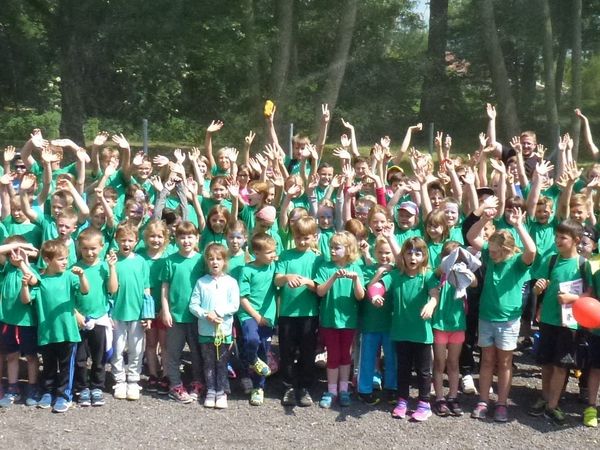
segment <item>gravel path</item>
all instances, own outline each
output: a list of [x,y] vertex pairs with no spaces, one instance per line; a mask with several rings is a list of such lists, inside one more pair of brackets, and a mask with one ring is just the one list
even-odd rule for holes
[[[317,407],[284,409],[280,404],[281,388],[275,375],[268,386],[263,407],[251,407],[235,385],[226,411],[206,410],[200,404],[182,405],[157,396],[143,395],[139,402],[117,401],[107,396],[107,405],[99,408],[75,408],[61,415],[17,405],[7,410],[0,410],[0,448],[16,448],[166,448],[173,449],[197,447],[208,448],[306,448],[366,448],[415,447],[432,446],[467,448],[598,448],[600,429],[587,429],[581,425],[582,404],[577,402],[577,384],[571,379],[563,405],[570,418],[568,426],[558,428],[542,418],[533,418],[526,415],[526,408],[533,401],[540,386],[540,374],[526,355],[516,358],[518,367],[511,392],[510,422],[506,424],[497,424],[490,420],[482,422],[470,419],[467,414],[461,418],[441,418],[434,416],[428,421],[420,424],[391,418],[389,405],[382,403],[370,408],[355,400],[350,408],[323,410]],[[475,396],[461,396],[465,411],[470,412],[476,401]],[[315,399],[323,391],[323,382],[312,391]]]

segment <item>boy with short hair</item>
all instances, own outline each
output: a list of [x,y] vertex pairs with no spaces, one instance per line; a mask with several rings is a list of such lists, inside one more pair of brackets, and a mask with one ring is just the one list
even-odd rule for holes
[[[189,310],[189,305],[192,292],[196,282],[204,273],[201,254],[196,251],[199,239],[198,230],[192,222],[182,222],[177,228],[175,233],[178,248],[178,252],[169,256],[166,260],[160,276],[162,283],[161,297],[162,303],[162,319],[167,328],[167,360],[165,365],[170,386],[169,396],[176,401],[186,404],[198,400],[203,390],[203,371],[200,351],[197,320]],[[190,349],[192,364],[192,381],[189,393],[183,385],[179,368],[182,351],[186,341]]]
[[282,401],[283,406],[293,406],[297,403],[301,406],[311,406],[313,402],[309,390],[314,381],[314,356],[316,351],[319,308],[318,298],[315,292],[315,284],[312,278],[318,257],[314,249],[318,225],[312,217],[301,217],[292,226],[295,248],[283,252],[278,260],[275,271],[275,285],[281,288],[279,320],[279,339],[282,376],[286,389]]
[[86,294],[90,291],[88,281],[82,269],[74,266],[71,271],[67,271],[68,248],[59,240],[49,240],[42,245],[41,256],[47,267],[39,277],[34,289],[30,293],[29,286],[33,276],[32,272],[24,273],[22,278],[21,301],[25,304],[33,303],[38,319],[38,340],[39,352],[42,356],[43,362],[40,384],[44,392],[37,406],[41,408],[49,408],[52,404],[52,393],[56,394],[53,412],[64,413],[71,407],[74,372],[74,362],[77,344],[80,340],[77,322],[73,313],[75,306],[75,293]]
[[[116,293],[118,289],[118,281],[115,267],[117,258],[113,251],[107,257],[106,262],[101,261],[99,257],[104,246],[104,239],[101,232],[93,228],[87,228],[78,237],[78,246],[81,258],[75,265],[83,270],[90,284],[90,292],[84,297],[77,295],[75,315],[80,329],[81,340],[77,348],[75,376],[76,380],[76,389],[79,393],[78,404],[82,406],[100,406],[104,405],[103,389],[105,384],[105,372],[104,361],[107,344],[107,327],[111,327],[108,315],[109,306],[108,295]],[[90,379],[88,383],[88,357],[92,360]]]
[[[568,219],[557,225],[555,243],[559,254],[550,256],[540,267],[548,267],[547,278],[538,279],[533,290],[538,296],[545,291],[541,307],[540,324],[540,341],[537,360],[542,366],[542,396],[529,411],[530,415],[539,416],[544,415],[559,425],[565,424],[566,415],[559,409],[558,404],[569,369],[574,366],[575,333],[577,325],[563,323],[562,307],[573,303],[580,295],[587,296],[591,293],[592,279],[589,263],[578,255],[578,248],[583,230],[582,226],[574,220]],[[564,283],[581,280],[584,291],[578,294],[567,292]]]
[[264,401],[264,393],[265,377],[270,374],[270,369],[266,362],[276,316],[276,288],[273,281],[275,271],[276,243],[272,237],[264,233],[258,233],[251,238],[251,246],[255,255],[255,260],[242,268],[239,281],[240,293],[240,308],[238,316],[242,329],[242,342],[241,357],[246,368],[252,368],[255,373],[251,374],[253,388],[251,392],[250,404],[254,406],[262,405]]
[[[113,354],[111,363],[113,376],[115,380],[114,399],[140,400],[140,389],[139,383],[143,360],[145,329],[150,326],[149,321],[141,320],[144,295],[150,295],[148,263],[140,256],[134,253],[138,232],[137,228],[129,224],[123,224],[118,227],[115,235],[115,239],[118,245],[118,252],[116,266],[116,273],[118,281],[118,288],[114,296],[114,305],[112,311],[112,317],[114,325],[114,333]],[[125,371],[123,353],[127,346],[128,362],[127,372]]]

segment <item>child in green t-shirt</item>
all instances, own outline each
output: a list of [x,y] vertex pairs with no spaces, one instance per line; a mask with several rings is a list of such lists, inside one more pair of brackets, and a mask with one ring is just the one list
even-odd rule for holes
[[[93,228],[87,228],[78,237],[78,248],[81,258],[75,265],[83,270],[90,284],[90,292],[84,296],[77,296],[75,314],[80,330],[81,341],[78,345],[76,359],[76,389],[79,394],[78,402],[79,406],[100,406],[104,405],[103,390],[105,383],[105,354],[107,346],[107,327],[111,325],[108,316],[109,303],[108,296],[114,294],[118,288],[118,282],[115,266],[117,258],[114,252],[109,253],[105,263],[99,259],[104,247],[104,241],[102,233],[98,230]],[[91,374],[88,382],[88,358],[91,358]]]
[[46,268],[39,278],[35,288],[30,293],[29,286],[33,273],[25,273],[22,278],[21,301],[25,304],[33,303],[38,319],[38,340],[39,352],[42,356],[43,362],[40,385],[44,393],[38,403],[39,408],[49,408],[52,404],[53,393],[55,395],[54,412],[61,413],[65,412],[71,407],[74,372],[74,363],[77,345],[80,339],[77,323],[74,313],[76,292],[86,295],[89,291],[89,284],[83,269],[74,266],[70,271],[66,271],[68,264],[68,250],[64,243],[59,240],[49,240],[42,245],[41,252]]
[[[165,364],[170,386],[169,396],[176,401],[186,404],[198,400],[204,388],[201,356],[198,345],[198,332],[197,321],[189,309],[189,301],[196,282],[204,272],[201,254],[196,251],[199,238],[197,229],[192,222],[182,222],[175,231],[178,252],[167,257],[160,278],[162,282],[161,302],[162,306],[161,317],[167,328],[166,344],[167,355]],[[186,343],[190,349],[192,368],[192,381],[189,392],[183,386],[179,369],[180,365],[181,354]]]
[[286,389],[282,401],[283,406],[294,406],[297,402],[301,406],[311,406],[313,402],[309,390],[314,382],[314,358],[317,342],[318,318],[319,311],[318,298],[315,292],[316,287],[312,279],[314,267],[321,262],[314,248],[317,231],[317,224],[313,217],[301,217],[292,226],[295,248],[285,251],[280,255],[275,272],[275,283],[281,290],[278,325],[279,330],[280,366],[283,376],[283,382]]
[[238,316],[242,329],[242,341],[241,356],[244,367],[253,369],[253,373],[249,373],[253,387],[250,397],[250,404],[254,406],[262,405],[264,401],[264,393],[265,377],[270,374],[270,369],[266,362],[276,317],[276,288],[273,282],[275,269],[276,247],[275,239],[264,233],[259,233],[252,236],[251,243],[255,256],[255,260],[243,267],[239,277],[240,299],[240,308]]

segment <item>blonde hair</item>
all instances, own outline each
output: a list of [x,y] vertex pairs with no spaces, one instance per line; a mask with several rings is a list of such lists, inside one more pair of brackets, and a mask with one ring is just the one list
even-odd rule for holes
[[150,220],[145,228],[143,234],[143,239],[147,246],[149,237],[153,233],[160,234],[163,236],[164,240],[162,247],[160,248],[160,252],[164,251],[167,246],[169,242],[169,231],[167,226],[164,221],[156,218]]
[[346,250],[346,258],[349,262],[353,262],[359,259],[360,255],[358,246],[358,242],[355,236],[346,231],[342,231],[334,234],[330,241],[330,248],[332,248],[336,245],[344,246]]
[[404,255],[408,253],[409,251],[414,250],[420,251],[424,256],[418,271],[422,274],[426,272],[428,267],[429,261],[429,255],[428,248],[426,242],[422,238],[416,237],[412,237],[405,241],[401,249],[401,253],[402,257],[398,260],[398,267],[401,272],[406,273],[407,270]]
[[449,238],[449,228],[444,210],[440,208],[436,210],[431,211],[426,217],[424,221],[424,229],[425,239],[427,242],[431,242],[431,238],[428,233],[428,225],[431,224],[435,226],[442,226],[443,228],[441,239],[441,243]]
[[506,259],[507,259],[518,253],[522,252],[515,244],[515,240],[512,234],[508,230],[502,229],[497,231],[491,235],[488,241],[488,244],[494,244],[499,246],[506,255]]

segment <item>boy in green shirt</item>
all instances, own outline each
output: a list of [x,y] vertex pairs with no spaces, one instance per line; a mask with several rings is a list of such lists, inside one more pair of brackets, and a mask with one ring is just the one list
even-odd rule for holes
[[74,313],[76,292],[86,295],[89,291],[88,281],[82,269],[74,266],[71,271],[67,271],[68,250],[64,243],[59,240],[49,240],[42,245],[41,256],[47,266],[39,278],[35,288],[30,293],[29,286],[33,276],[32,272],[24,273],[22,280],[21,301],[25,304],[33,303],[38,319],[38,340],[39,352],[42,356],[43,366],[40,383],[44,393],[37,406],[41,408],[49,408],[52,404],[52,392],[55,392],[56,400],[52,411],[59,413],[66,412],[71,405],[74,374],[74,362],[77,344],[81,340]]
[[319,306],[312,277],[315,265],[319,265],[319,258],[314,250],[317,232],[317,224],[313,217],[301,217],[292,226],[295,248],[283,252],[278,260],[275,272],[275,285],[281,288],[279,320],[279,340],[281,364],[284,384],[286,388],[282,401],[283,406],[295,406],[297,401],[300,406],[311,406],[313,402],[308,391],[314,382],[314,356],[316,352]]
[[252,380],[253,388],[251,392],[250,404],[254,406],[262,405],[264,401],[264,393],[265,377],[271,373],[266,361],[276,316],[276,288],[273,281],[275,271],[276,243],[272,237],[264,233],[257,233],[251,240],[251,245],[255,254],[255,260],[242,268],[239,281],[240,295],[240,308],[238,316],[242,329],[242,340],[241,357],[245,367],[250,367],[255,371],[250,376]]
[[[177,228],[175,233],[178,248],[178,252],[169,256],[166,260],[160,276],[162,282],[161,297],[162,308],[161,312],[163,323],[167,326],[166,343],[167,356],[165,365],[170,386],[169,397],[185,405],[199,399],[203,389],[203,371],[198,339],[198,327],[197,320],[189,310],[190,299],[194,287],[197,281],[204,273],[201,254],[196,251],[199,239],[198,230],[192,222],[182,222]],[[185,388],[182,383],[179,367],[182,351],[187,341],[189,347],[192,361],[192,381],[189,393]]]

